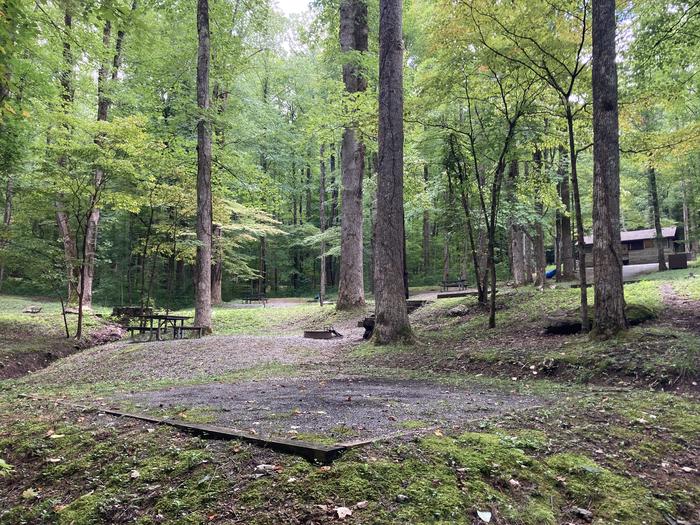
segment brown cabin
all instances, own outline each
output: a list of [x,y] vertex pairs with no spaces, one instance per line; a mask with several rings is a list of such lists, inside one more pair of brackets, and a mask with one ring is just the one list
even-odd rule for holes
[[[658,254],[656,244],[656,233],[655,229],[642,229],[644,230],[626,231],[621,232],[621,239],[623,264],[639,264],[656,263],[658,260]],[[662,228],[664,252],[667,259],[669,255],[680,251],[680,244],[676,242],[678,240],[678,228],[674,226]],[[586,254],[592,253],[592,246],[593,240],[592,236],[585,236]],[[586,266],[593,266],[592,257],[586,257]]]

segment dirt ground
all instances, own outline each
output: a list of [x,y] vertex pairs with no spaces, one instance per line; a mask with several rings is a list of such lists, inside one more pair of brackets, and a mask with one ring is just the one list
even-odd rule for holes
[[481,387],[465,388],[448,387],[424,381],[339,377],[326,380],[312,380],[296,378],[282,380],[252,381],[232,384],[220,383],[170,388],[163,390],[137,393],[112,398],[113,406],[123,406],[124,402],[135,405],[139,410],[149,412],[195,409],[204,410],[210,421],[218,425],[263,435],[292,438],[299,436],[312,441],[319,440],[338,442],[350,439],[370,439],[403,431],[439,427],[458,430],[464,423],[511,411],[519,411],[539,404],[543,401],[532,396],[518,395]]

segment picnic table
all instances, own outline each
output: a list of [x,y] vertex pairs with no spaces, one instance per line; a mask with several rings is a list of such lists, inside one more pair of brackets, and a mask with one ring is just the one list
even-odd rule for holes
[[448,291],[450,287],[457,287],[459,291],[466,289],[467,283],[466,279],[457,279],[452,281],[442,281],[442,288],[443,292]]
[[133,317],[136,319],[140,319],[139,326],[131,327],[127,329],[133,333],[137,331],[141,333],[149,332],[149,342],[155,333],[156,340],[161,340],[161,332],[167,333],[172,326],[173,338],[178,339],[183,337],[185,331],[190,330],[198,331],[201,337],[201,328],[197,327],[185,327],[184,322],[192,317],[188,316],[176,315],[166,313],[164,314],[140,314]]

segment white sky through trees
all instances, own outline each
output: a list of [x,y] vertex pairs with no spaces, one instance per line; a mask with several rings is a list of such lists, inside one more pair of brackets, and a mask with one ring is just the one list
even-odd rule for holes
[[283,13],[287,14],[300,13],[308,9],[309,5],[309,0],[277,0],[277,6]]

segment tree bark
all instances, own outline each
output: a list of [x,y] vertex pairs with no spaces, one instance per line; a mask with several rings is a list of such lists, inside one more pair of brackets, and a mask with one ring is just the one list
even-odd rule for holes
[[213,242],[212,249],[214,262],[212,266],[211,285],[211,299],[212,305],[219,305],[223,303],[222,294],[223,264],[223,247],[222,243],[223,237],[223,233],[222,226],[216,223],[213,227]]
[[534,244],[536,272],[535,285],[543,288],[546,284],[546,260],[545,249],[544,230],[542,222],[544,213],[541,195],[541,187],[543,183],[542,166],[542,151],[537,147],[533,155],[533,165],[535,173],[534,177],[536,186],[535,207],[536,220],[535,225],[535,235]]
[[374,270],[376,310],[376,319],[373,340],[378,344],[412,340],[412,336],[406,305],[404,282],[404,260],[403,253],[404,231],[403,178],[403,52],[402,29],[402,0],[380,0],[379,107],[377,208],[375,265]]
[[683,196],[683,211],[684,233],[684,246],[685,252],[690,254],[694,253],[694,244],[692,240],[693,230],[694,230],[692,222],[692,213],[690,209],[688,195],[688,185],[686,180],[683,180],[682,184]]
[[[9,231],[12,220],[13,201],[14,191],[14,179],[12,175],[9,175],[6,184],[5,200],[3,218],[3,230],[0,236],[0,250],[4,249],[7,245],[8,241],[5,236],[9,235]],[[0,263],[0,288],[1,290],[5,274],[5,266],[4,261]]]
[[567,98],[565,102],[565,112],[567,124],[569,148],[569,152],[571,167],[571,180],[573,195],[575,213],[577,240],[578,270],[578,275],[580,287],[580,311],[582,330],[584,333],[589,331],[589,325],[587,293],[586,259],[585,246],[585,231],[584,233],[577,169],[577,154],[575,144],[575,136],[573,116],[570,103]]
[[[365,158],[365,148],[358,138],[358,132],[354,124],[344,128],[341,156],[342,201],[340,275],[337,305],[337,310],[349,310],[365,305],[363,266],[363,230],[362,187]],[[340,45],[342,53],[366,52],[368,48],[367,6],[365,0],[342,0],[340,7]],[[346,60],[343,66],[343,77],[346,91],[351,94],[366,91],[367,81],[355,57]]]
[[[325,233],[326,227],[325,194],[326,190],[325,183],[326,173],[325,150],[325,145],[320,145],[320,152],[319,190],[319,226],[321,234]],[[326,245],[323,239],[320,246],[320,263],[319,304],[323,307],[326,293],[326,258],[325,253],[326,249]]]
[[596,336],[608,337],[626,328],[627,324],[625,316],[619,217],[619,147],[617,78],[615,40],[616,23],[615,14],[615,0],[596,0],[592,6],[593,20],[593,77],[594,184],[593,193],[593,239],[595,322]]
[[667,269],[664,245],[663,231],[661,226],[658,193],[656,178],[656,173],[654,167],[649,167],[648,172],[648,188],[655,232],[655,242],[657,250],[657,258],[659,267],[659,271],[666,271]]
[[[431,232],[430,219],[430,212],[426,208],[423,212],[422,235],[422,266],[424,277],[430,274],[430,236]],[[427,163],[423,166],[423,174],[426,194],[429,180],[429,171]]]
[[198,242],[196,258],[195,325],[203,329],[206,334],[212,332],[211,298],[212,231],[211,158],[211,132],[207,114],[210,105],[209,84],[210,45],[208,0],[198,0],[197,5],[198,49],[197,82],[197,101],[200,112],[197,127],[198,146],[197,151],[198,162],[197,185],[197,236]]
[[567,153],[564,147],[560,146],[559,150],[560,160],[560,197],[565,209],[560,216],[560,225],[561,237],[560,242],[561,276],[562,280],[571,280],[575,279],[575,262],[573,254],[571,216],[571,208],[570,203],[571,199],[569,182],[569,174],[566,169],[567,159]]

